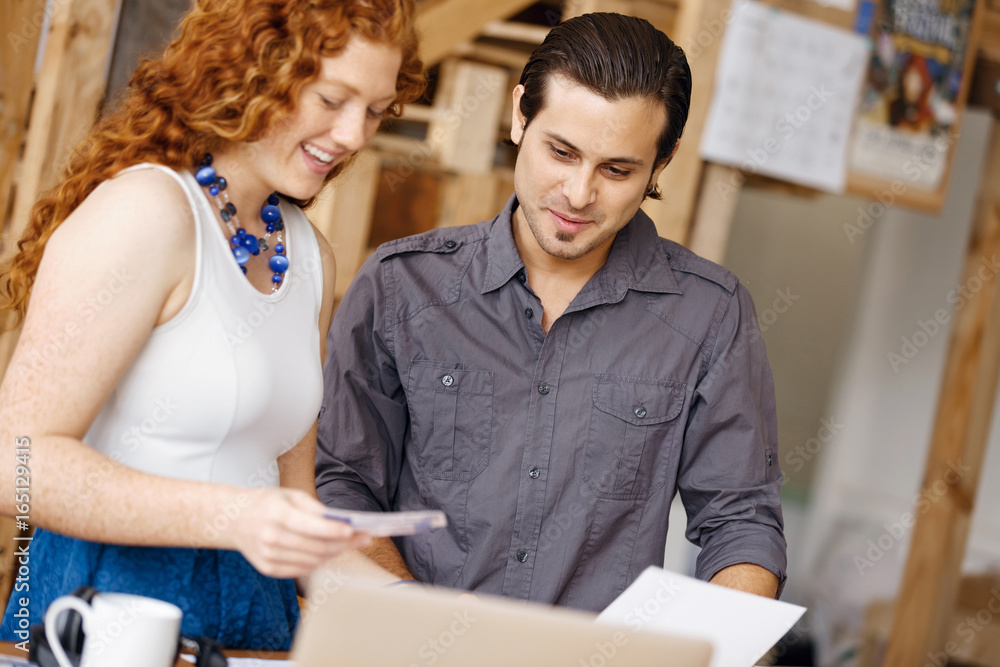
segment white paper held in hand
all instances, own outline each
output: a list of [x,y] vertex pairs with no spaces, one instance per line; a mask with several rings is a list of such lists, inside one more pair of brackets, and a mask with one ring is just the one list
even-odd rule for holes
[[749,667],[756,664],[791,628],[806,610],[799,606],[730,589],[650,566],[614,601],[599,616],[596,621],[625,626],[636,631],[664,632],[706,639],[715,645],[710,667]]
[[427,510],[392,512],[372,512],[345,510],[328,508],[324,515],[328,518],[350,524],[355,531],[365,533],[373,537],[403,536],[426,532],[447,526],[447,518],[443,511]]

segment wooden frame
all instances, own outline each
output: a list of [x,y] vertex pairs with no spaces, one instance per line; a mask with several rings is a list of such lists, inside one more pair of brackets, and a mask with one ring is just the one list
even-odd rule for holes
[[[24,41],[4,39],[3,68],[10,102],[3,105],[4,128],[14,127],[4,138],[0,171],[0,200],[3,204],[4,222],[0,247],[0,265],[12,257],[31,208],[39,193],[52,185],[69,149],[82,137],[95,117],[105,91],[105,74],[120,0],[64,0],[53,4],[39,74],[34,77],[34,62],[44,23],[38,19],[46,13],[45,0],[29,1],[5,0],[1,7],[4,24],[12,27],[11,36],[22,25],[38,26],[37,32],[29,31]],[[14,532],[13,522],[5,518],[0,521],[0,600],[6,600],[10,593],[14,564],[11,536]],[[5,370],[16,345],[18,330],[0,334],[0,371]],[[0,318],[0,324],[9,324],[8,315]],[[30,119],[27,111],[32,96]],[[24,140],[23,158],[19,149]]]
[[[892,197],[893,202],[903,206],[932,213],[939,213],[944,205],[953,167],[956,141],[961,129],[962,119],[972,84],[972,74],[978,54],[980,35],[987,14],[985,0],[976,0],[963,68],[961,87],[955,102],[958,117],[951,128],[946,163],[938,187],[934,189],[921,188],[900,178],[890,180],[870,175],[854,170],[848,170],[846,192],[872,199]],[[881,11],[881,3],[878,3],[876,13]]]

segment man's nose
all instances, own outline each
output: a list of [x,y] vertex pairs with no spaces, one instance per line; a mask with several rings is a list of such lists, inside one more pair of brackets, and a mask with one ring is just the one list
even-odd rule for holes
[[596,197],[596,187],[593,174],[588,168],[582,167],[574,169],[567,179],[564,183],[564,194],[572,208],[576,210],[581,210],[593,203]]

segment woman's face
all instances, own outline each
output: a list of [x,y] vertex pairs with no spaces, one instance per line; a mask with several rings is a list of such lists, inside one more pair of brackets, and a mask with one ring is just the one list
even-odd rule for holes
[[248,145],[254,154],[247,167],[256,172],[269,190],[276,190],[295,199],[308,199],[318,192],[330,170],[363,147],[376,131],[386,110],[396,97],[396,80],[403,56],[399,47],[354,36],[338,56],[322,58],[319,77],[302,88],[296,111],[275,123],[260,140]]
[[903,77],[903,88],[904,96],[907,102],[914,103],[919,101],[923,92],[924,83],[921,75],[915,68],[911,67],[906,72]]

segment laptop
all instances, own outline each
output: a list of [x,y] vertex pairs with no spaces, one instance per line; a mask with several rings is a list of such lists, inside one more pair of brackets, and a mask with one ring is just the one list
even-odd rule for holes
[[321,572],[310,581],[310,595],[303,622],[295,639],[292,654],[296,667],[559,667],[708,667],[713,649],[707,641],[594,623],[596,614],[486,596],[471,596],[445,589],[422,588],[410,585],[386,586],[332,579]]

